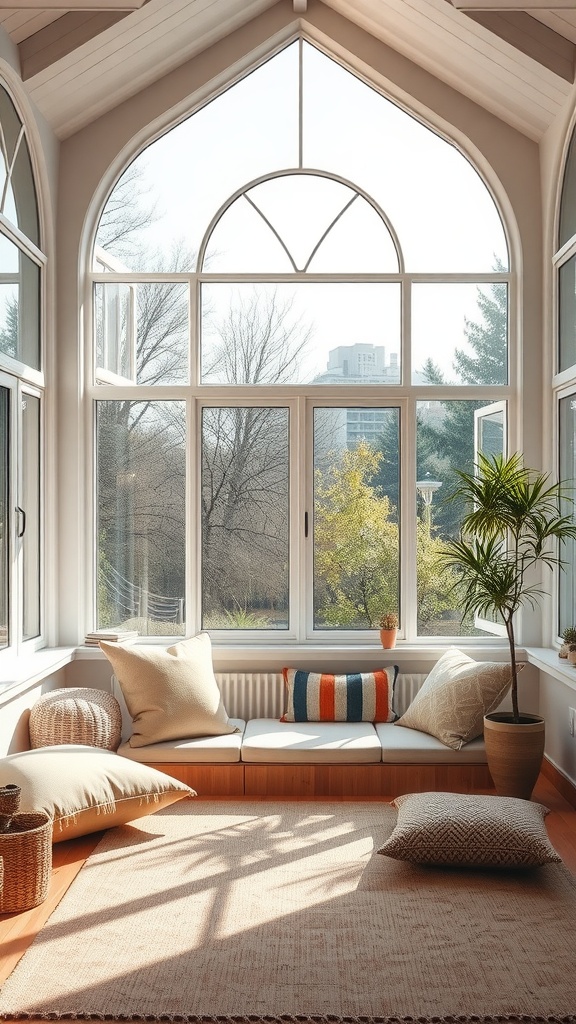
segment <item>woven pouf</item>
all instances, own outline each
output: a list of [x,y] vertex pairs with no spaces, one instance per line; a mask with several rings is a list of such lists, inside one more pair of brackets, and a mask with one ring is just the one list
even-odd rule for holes
[[52,866],[52,838],[53,822],[51,817],[44,812],[32,812],[25,814],[17,814],[12,818],[8,831],[0,834],[0,858],[3,863],[3,880],[0,895],[0,912],[5,913],[21,912],[37,906],[45,900],[48,892]]
[[65,744],[80,744],[116,750],[120,743],[122,723],[120,705],[114,696],[107,692],[89,688],[76,687],[57,689],[44,694],[32,707],[29,720],[30,743],[32,748]]

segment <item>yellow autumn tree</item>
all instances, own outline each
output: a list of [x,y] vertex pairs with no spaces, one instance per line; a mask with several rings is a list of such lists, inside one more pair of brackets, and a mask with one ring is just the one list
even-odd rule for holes
[[315,481],[315,620],[317,625],[338,628],[376,628],[383,611],[398,610],[399,529],[393,518],[394,509],[388,497],[370,483],[378,469],[382,456],[363,439],[353,449],[345,450],[326,471],[317,470]]

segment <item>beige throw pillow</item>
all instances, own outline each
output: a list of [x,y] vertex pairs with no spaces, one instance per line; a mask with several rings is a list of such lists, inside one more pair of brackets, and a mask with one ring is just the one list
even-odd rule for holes
[[398,797],[391,804],[398,809],[397,822],[391,836],[377,852],[395,859],[426,865],[479,868],[530,868],[561,860],[549,841],[544,822],[548,809],[539,803],[508,797],[429,792]]
[[213,672],[210,636],[206,633],[202,633],[167,648],[141,646],[124,647],[115,643],[100,642],[101,648],[110,662],[123,693],[128,710],[133,720],[133,731],[129,741],[131,747],[140,747],[166,740],[228,734],[238,731],[230,722]]
[[17,753],[0,759],[0,786],[15,784],[21,788],[20,813],[43,811],[53,818],[53,843],[123,824],[153,813],[179,800],[197,795],[194,790],[177,780],[149,766],[131,761],[111,751],[85,745],[56,745]]
[[483,733],[483,717],[498,707],[508,691],[511,683],[511,671],[509,663],[477,662],[457,649],[452,648],[441,657],[429,674],[405,714],[394,724],[430,734],[451,748],[456,750]]

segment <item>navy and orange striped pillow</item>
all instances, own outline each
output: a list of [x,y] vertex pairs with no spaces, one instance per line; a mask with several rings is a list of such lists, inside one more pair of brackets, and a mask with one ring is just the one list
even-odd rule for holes
[[398,672],[397,665],[366,673],[335,674],[311,672],[290,668],[282,669],[287,691],[287,708],[280,721],[289,722],[319,722],[323,721],[346,722],[393,722],[397,717],[393,708],[394,687]]

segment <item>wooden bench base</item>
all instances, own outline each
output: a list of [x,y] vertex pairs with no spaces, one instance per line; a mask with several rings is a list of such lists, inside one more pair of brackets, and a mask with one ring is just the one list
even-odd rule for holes
[[216,764],[156,763],[151,766],[191,786],[200,797],[299,798],[365,799],[397,796],[405,793],[433,791],[466,792],[490,791],[494,787],[486,764],[444,765],[415,764],[407,765],[374,764],[370,765],[243,764]]

